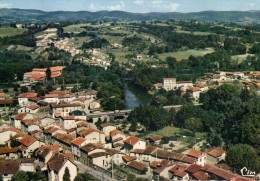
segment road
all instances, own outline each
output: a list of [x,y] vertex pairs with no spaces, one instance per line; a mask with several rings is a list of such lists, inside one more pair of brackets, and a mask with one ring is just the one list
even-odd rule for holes
[[87,166],[77,161],[75,161],[76,164],[79,169],[79,173],[84,173],[86,172],[90,174],[96,178],[101,180],[102,181],[117,181],[116,179],[112,179],[112,178],[95,170],[94,169]]

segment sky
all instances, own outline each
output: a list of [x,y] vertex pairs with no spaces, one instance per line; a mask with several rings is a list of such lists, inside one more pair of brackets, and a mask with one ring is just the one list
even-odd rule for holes
[[0,8],[10,8],[31,9],[35,9],[47,11],[55,11],[59,10],[70,11],[91,11],[93,12],[103,10],[110,10],[108,11],[119,10],[139,13],[156,12],[196,12],[208,10],[222,11],[237,10],[241,11],[254,10],[260,10],[260,0],[0,0]]

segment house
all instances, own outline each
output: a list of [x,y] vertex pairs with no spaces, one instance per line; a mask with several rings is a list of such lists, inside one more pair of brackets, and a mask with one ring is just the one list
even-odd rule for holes
[[75,117],[73,116],[60,116],[59,119],[60,123],[63,125],[63,129],[68,130],[75,128],[76,128],[76,124]]
[[170,179],[177,180],[181,180],[186,181],[190,180],[189,178],[189,174],[186,171],[186,170],[188,166],[189,165],[181,164],[177,163],[179,164],[174,165],[170,170],[169,168]]
[[38,94],[36,93],[22,93],[24,94],[20,94],[18,97],[18,100],[19,106],[24,107],[22,106],[27,106],[28,104],[28,100],[31,98],[36,98]]
[[108,137],[110,136],[110,132],[116,130],[117,129],[116,126],[110,123],[104,123],[100,126],[102,127],[102,130],[107,138]]
[[153,153],[157,154],[154,152],[157,152],[158,147],[156,146],[148,145],[142,152],[142,157],[139,157],[139,160],[147,164],[147,165],[151,165],[151,162],[155,160],[156,160],[156,157],[155,159],[152,157],[152,153]]
[[93,153],[104,152],[105,152],[104,147],[103,145],[95,143],[89,143],[85,145],[80,148],[80,150],[81,154],[80,152],[81,157],[79,158],[80,162],[81,162],[89,166],[90,164],[90,160],[89,155]]
[[18,148],[4,147],[5,148],[0,148],[0,158],[6,159],[10,159],[15,160],[13,159],[18,159]]
[[5,93],[1,92],[0,93],[0,97],[1,101],[3,99],[5,99]]
[[175,89],[177,85],[176,80],[176,78],[164,78],[163,81],[163,88],[168,91],[170,90],[174,90]]
[[214,165],[223,160],[225,160],[226,154],[226,152],[222,149],[218,147],[216,148],[214,148],[208,151],[207,154],[207,163],[213,165]]
[[97,92],[93,90],[87,90],[89,91],[85,91],[79,92],[77,94],[78,98],[94,99],[96,99]]
[[189,177],[193,180],[207,180],[209,179],[209,175],[205,172],[204,173],[203,167],[197,164],[191,164],[191,166],[190,164],[186,170],[186,172],[190,173],[189,174]]
[[48,175],[49,181],[61,181],[63,180],[63,176],[66,168],[69,170],[70,176],[70,180],[73,181],[74,181],[75,178],[77,174],[77,167],[75,164],[73,159],[69,156],[67,154],[55,153],[50,159],[47,165],[48,169]]
[[19,130],[13,127],[9,127],[11,128],[7,128],[0,131],[0,145],[3,145],[7,143],[11,138],[12,137],[16,135],[16,134],[20,132]]
[[36,131],[36,130],[40,131],[41,130],[39,126],[39,121],[36,119],[25,119],[21,121],[21,131],[24,133],[28,133],[26,134],[33,132],[31,131]]
[[34,172],[36,171],[36,167],[34,163],[35,159],[31,158],[30,159],[26,158],[19,158],[21,159],[11,160],[6,160],[0,159],[0,174],[2,175],[3,179],[3,181],[10,181],[15,173],[19,171],[30,172]]
[[154,144],[159,145],[161,141],[162,137],[157,135],[152,135],[154,136],[151,136],[148,138],[149,142]]
[[61,116],[69,116],[69,113],[75,111],[75,110],[79,110],[82,111],[83,109],[82,105],[80,104],[53,104],[50,106],[52,110],[53,117],[58,116],[56,117]]
[[116,130],[111,131],[110,134],[110,138],[112,141],[113,147],[116,148],[120,148],[118,149],[122,148],[123,145],[124,147],[124,143],[123,141],[126,137],[126,135],[121,131],[116,129]]
[[39,106],[36,104],[32,104],[28,106],[24,106],[18,109],[18,113],[37,113],[39,109]]
[[188,91],[194,100],[198,102],[200,97],[200,93],[203,91],[198,87],[190,87],[188,90]]
[[61,76],[62,74],[62,72],[65,67],[63,66],[58,66],[54,67],[50,67],[51,74],[51,78],[56,78]]
[[39,141],[35,138],[31,136],[27,135],[25,136],[21,139],[20,138],[19,142],[21,145],[20,144],[19,150],[21,151],[24,158],[31,158],[32,154],[33,154],[34,150],[37,150],[35,149],[42,147],[40,146],[45,144]]
[[71,151],[74,156],[75,159],[78,160],[79,160],[79,159],[81,155],[80,152],[81,154],[80,148],[90,142],[84,138],[80,137],[79,137],[75,139],[71,142]]
[[104,144],[106,142],[105,139],[105,134],[101,131],[96,129],[90,128],[86,128],[84,129],[83,129],[79,131],[78,132],[77,134],[82,137],[83,137],[90,142],[95,143],[99,143]]
[[45,127],[50,125],[56,122],[55,121],[53,118],[45,117],[39,120],[39,126],[41,127]]
[[64,133],[59,133],[55,134],[53,137],[52,135],[53,144],[58,144],[60,147],[64,152],[69,151],[71,151],[71,143],[75,138],[75,136],[73,135],[68,134]]
[[160,166],[160,167],[153,170],[153,175],[155,180],[161,177],[165,178],[166,179],[164,180],[169,179],[169,171],[172,167],[172,165],[167,165],[169,166]]
[[147,165],[134,160],[135,161],[132,161],[128,163],[127,162],[127,166],[135,170],[139,173],[142,174],[146,174],[148,170],[148,169]]
[[179,89],[183,90],[181,91],[186,91],[188,88],[193,86],[193,85],[192,81],[180,81],[178,82],[177,83],[176,88]]
[[41,169],[42,170],[47,170],[47,165],[46,165],[53,155],[54,153],[58,153],[59,151],[59,145],[55,144],[53,145],[43,145],[36,151],[35,155],[39,162],[38,166],[39,165]]
[[34,118],[32,114],[28,113],[20,113],[14,117],[13,122],[13,126],[18,129],[21,129],[21,121],[27,119],[33,119]]
[[99,101],[93,100],[95,101],[90,102],[89,106],[89,110],[92,112],[99,111],[101,107],[101,105]]
[[146,142],[141,139],[137,137],[131,136],[130,136],[124,140],[125,153],[130,153],[131,150],[136,149],[145,149],[146,145]]
[[5,109],[8,108],[13,107],[14,103],[14,99],[12,98],[8,98],[10,99],[0,99],[0,107],[4,107]]
[[183,153],[185,154],[196,159],[196,164],[203,166],[206,164],[207,160],[207,154],[203,152],[196,150],[195,150],[191,149],[193,150],[188,150]]
[[23,82],[25,83],[29,83],[42,82],[46,80],[46,73],[36,72],[26,72],[25,74],[24,72],[23,78]]
[[154,89],[157,90],[162,89],[163,88],[163,84],[161,83],[155,83],[157,84],[153,84]]

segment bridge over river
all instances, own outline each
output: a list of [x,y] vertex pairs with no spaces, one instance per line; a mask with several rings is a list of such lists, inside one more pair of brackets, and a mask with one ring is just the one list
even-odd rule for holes
[[[103,116],[118,117],[125,117],[134,109],[129,109],[127,110],[119,110],[104,112],[91,113],[87,114],[87,119],[103,117]],[[174,109],[177,111],[181,110],[179,109],[184,105],[171,105],[169,106],[163,106],[163,108],[167,110]],[[199,103],[195,103],[194,106],[200,106],[204,104]]]

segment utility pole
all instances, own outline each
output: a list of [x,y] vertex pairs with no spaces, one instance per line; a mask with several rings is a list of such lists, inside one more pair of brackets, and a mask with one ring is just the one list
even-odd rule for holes
[[113,159],[114,155],[112,155],[112,161],[111,162],[112,166],[111,164],[112,168],[112,176],[111,174],[112,181],[113,179]]

